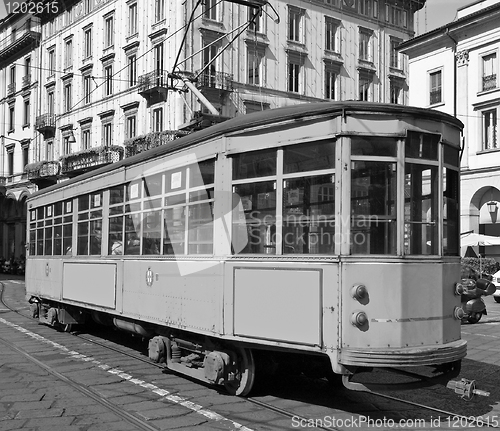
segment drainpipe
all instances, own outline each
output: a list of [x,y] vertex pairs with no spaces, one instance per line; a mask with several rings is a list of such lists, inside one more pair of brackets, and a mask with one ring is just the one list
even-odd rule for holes
[[454,65],[453,74],[453,113],[454,117],[458,116],[457,115],[457,59],[456,54],[458,42],[449,34],[449,29],[447,26],[445,33],[445,35],[449,37],[453,42],[454,43],[453,52]]

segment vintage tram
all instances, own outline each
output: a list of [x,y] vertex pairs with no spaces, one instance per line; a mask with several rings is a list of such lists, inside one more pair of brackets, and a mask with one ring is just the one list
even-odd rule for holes
[[238,117],[37,192],[28,200],[28,249],[25,285],[33,314],[46,323],[67,328],[90,319],[130,331],[149,339],[149,356],[156,361],[164,361],[169,369],[215,384],[223,384],[232,394],[245,395],[252,389],[259,360],[301,358],[306,370],[319,369],[343,375],[346,387],[359,369],[433,366],[456,371],[467,350],[460,332],[460,298],[454,286],[460,279],[459,238],[459,157],[462,123],[442,112],[405,106],[355,102],[327,102],[291,106]]

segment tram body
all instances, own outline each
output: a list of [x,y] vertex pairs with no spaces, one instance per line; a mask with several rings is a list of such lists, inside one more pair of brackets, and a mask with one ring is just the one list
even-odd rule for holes
[[403,106],[353,102],[329,102],[291,106],[236,118],[38,192],[28,200],[28,250],[25,285],[34,315],[47,324],[70,325],[91,318],[150,338],[149,353],[153,360],[165,362],[170,369],[216,384],[223,384],[237,396],[249,393],[256,372],[255,361],[268,351],[282,357],[306,357],[305,368],[326,363],[330,372],[351,376],[364,367],[456,366],[466,354],[466,342],[460,339],[459,297],[454,286],[460,279],[459,236],[459,146],[462,123],[441,112]]

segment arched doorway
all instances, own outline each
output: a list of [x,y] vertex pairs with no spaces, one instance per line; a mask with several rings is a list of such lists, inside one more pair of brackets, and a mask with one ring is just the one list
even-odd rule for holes
[[[473,195],[470,204],[470,224],[469,222],[470,229],[477,233],[500,237],[500,219],[499,215],[500,207],[500,190],[493,186],[484,186],[477,190]],[[486,247],[478,247],[476,251],[483,256],[493,258],[500,263],[500,246],[488,246]]]

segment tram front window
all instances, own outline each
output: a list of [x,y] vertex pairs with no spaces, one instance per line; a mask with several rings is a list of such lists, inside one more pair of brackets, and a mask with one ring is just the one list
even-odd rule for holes
[[438,254],[438,232],[437,221],[438,199],[438,167],[410,163],[406,163],[405,174],[405,222],[404,226],[405,242],[405,254],[432,255]]
[[353,161],[351,172],[351,254],[396,254],[396,231],[397,227],[396,218],[396,194],[397,190],[396,177],[396,163],[388,162]]

